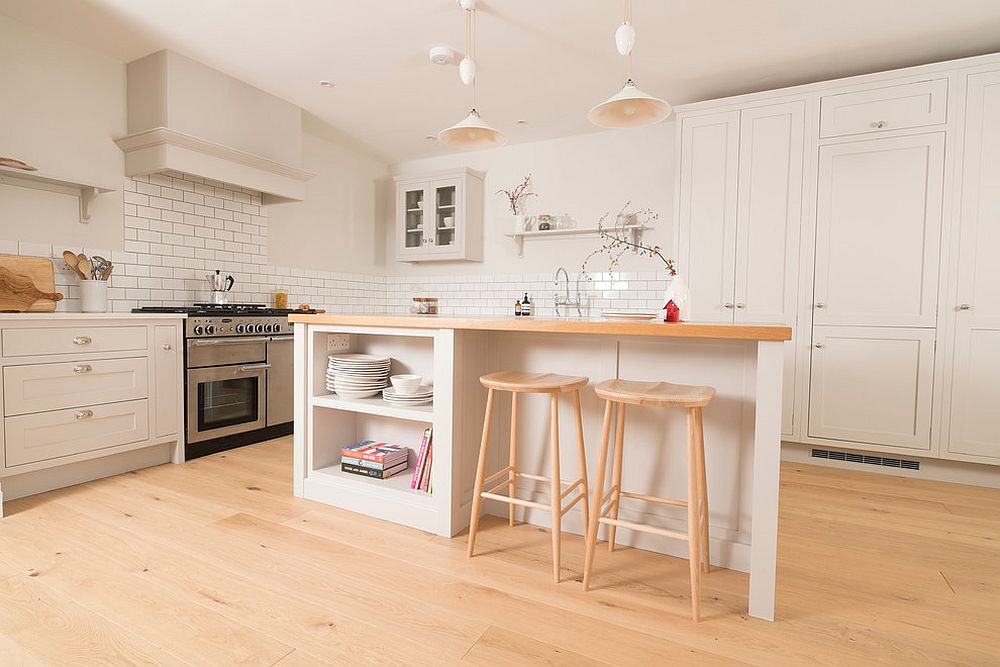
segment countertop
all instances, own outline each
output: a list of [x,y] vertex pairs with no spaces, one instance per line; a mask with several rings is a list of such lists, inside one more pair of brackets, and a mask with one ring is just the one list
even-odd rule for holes
[[182,313],[132,313],[118,312],[96,313],[68,312],[30,312],[12,313],[0,313],[0,322],[11,321],[27,321],[31,320],[44,321],[106,320],[115,321],[162,319],[183,319],[187,316]]
[[791,339],[791,328],[783,325],[702,323],[693,322],[669,323],[654,321],[633,322],[598,319],[558,319],[487,316],[474,317],[368,314],[293,314],[289,316],[290,322],[297,323],[373,327],[392,327],[418,329],[441,329],[612,335],[768,341],[786,341]]

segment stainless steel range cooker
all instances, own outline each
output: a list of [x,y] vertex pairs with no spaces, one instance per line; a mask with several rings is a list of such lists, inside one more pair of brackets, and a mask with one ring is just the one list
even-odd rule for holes
[[196,304],[191,307],[148,307],[136,309],[132,312],[174,312],[187,314],[185,329],[186,458],[189,459],[291,433],[293,418],[293,380],[292,329],[288,322],[289,312],[315,312],[272,309],[259,304]]

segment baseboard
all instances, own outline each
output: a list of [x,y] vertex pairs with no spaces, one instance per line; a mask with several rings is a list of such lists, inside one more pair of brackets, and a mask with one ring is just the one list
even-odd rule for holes
[[2,489],[2,500],[8,501],[128,472],[139,469],[171,462],[174,447],[174,443],[164,443],[145,448],[46,469],[0,478]]
[[[812,445],[788,442],[782,442],[782,460],[786,461],[833,468],[908,478],[948,482],[992,488],[1000,488],[1000,466],[928,458],[903,454],[892,455],[895,457],[918,461],[920,465],[919,470],[882,466],[812,457],[812,449],[837,449],[829,446],[817,447]],[[858,454],[869,454],[875,457],[886,457],[891,455],[878,452],[867,452],[849,447],[843,450]]]

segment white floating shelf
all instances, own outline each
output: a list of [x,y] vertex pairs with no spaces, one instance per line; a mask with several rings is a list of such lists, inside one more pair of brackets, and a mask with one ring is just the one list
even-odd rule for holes
[[99,194],[113,191],[117,188],[50,176],[36,171],[27,171],[14,168],[0,167],[0,184],[10,185],[53,192],[75,196],[79,199],[80,221],[84,223],[90,220],[90,206],[94,198]]
[[[579,228],[556,229],[541,231],[532,231],[518,232],[505,235],[515,241],[519,258],[523,256],[523,246],[525,239],[537,239],[579,236],[581,237],[598,235],[600,229],[596,227]],[[632,242],[637,243],[641,242],[643,232],[654,228],[649,226],[637,225],[625,225],[627,226],[604,228],[608,231],[624,231],[629,233]]]
[[433,421],[433,404],[428,405],[407,407],[392,405],[379,396],[357,399],[349,399],[333,394],[314,396],[312,400],[312,406],[337,409],[348,411],[429,423]]

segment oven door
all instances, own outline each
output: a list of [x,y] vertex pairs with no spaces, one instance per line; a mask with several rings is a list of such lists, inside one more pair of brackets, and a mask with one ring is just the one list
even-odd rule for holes
[[189,369],[187,373],[187,441],[193,443],[264,428],[266,424],[267,363],[253,363],[251,364]]

